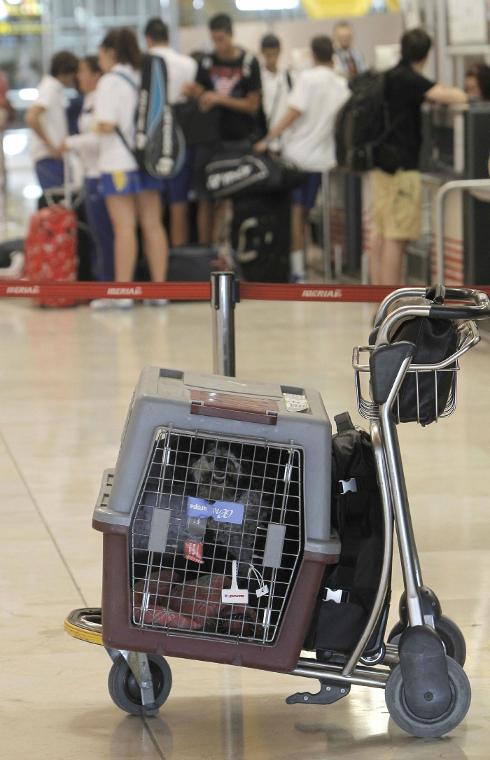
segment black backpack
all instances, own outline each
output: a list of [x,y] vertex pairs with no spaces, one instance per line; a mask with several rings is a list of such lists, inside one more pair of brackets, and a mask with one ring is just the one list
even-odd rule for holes
[[[369,433],[354,427],[348,412],[335,417],[338,432],[332,438],[332,523],[339,534],[341,545],[341,554],[338,564],[327,568],[305,648],[321,653],[322,658],[327,658],[333,653],[350,653],[358,641],[365,627],[379,586],[384,544],[383,514],[381,496],[377,480],[373,447]],[[364,653],[379,650],[384,632],[388,608],[387,604],[376,630]]]
[[378,167],[392,174],[400,167],[395,147],[384,144],[395,124],[390,119],[389,110],[385,95],[386,89],[386,74],[369,70],[353,78],[349,85],[352,92],[351,96],[338,113],[335,126],[336,154],[337,162],[340,167],[353,171],[364,172]]

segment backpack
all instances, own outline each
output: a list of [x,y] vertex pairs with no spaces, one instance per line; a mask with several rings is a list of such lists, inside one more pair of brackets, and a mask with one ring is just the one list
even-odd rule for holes
[[[117,126],[116,131],[126,147],[136,159],[139,168],[156,178],[169,178],[178,174],[184,164],[186,147],[183,134],[175,116],[173,107],[167,102],[168,78],[166,63],[160,55],[144,55],[142,65],[142,75],[141,86],[138,90],[138,99],[135,118],[135,150],[131,148],[121,130]],[[134,89],[138,89],[133,80],[122,72],[116,71],[114,74],[126,80]]]
[[[335,417],[338,432],[332,438],[332,524],[339,534],[341,545],[341,552],[338,564],[327,568],[323,581],[305,648],[322,653],[322,658],[333,653],[351,653],[366,625],[380,583],[384,542],[383,514],[380,490],[378,485],[373,447],[369,433],[354,427],[348,412]],[[381,615],[377,628],[366,648],[365,654],[378,650],[381,645],[389,605],[385,604],[385,613]]]
[[378,167],[389,173],[393,173],[400,167],[395,147],[383,144],[395,126],[390,118],[388,105],[385,97],[386,83],[386,74],[369,70],[353,78],[349,85],[352,92],[351,96],[338,113],[335,126],[336,154],[338,166],[352,171],[365,172]]

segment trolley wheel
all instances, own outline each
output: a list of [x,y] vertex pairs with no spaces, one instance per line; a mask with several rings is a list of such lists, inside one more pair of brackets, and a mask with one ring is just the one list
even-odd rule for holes
[[468,711],[471,700],[471,689],[469,681],[462,667],[453,659],[446,657],[450,686],[452,697],[450,705],[442,715],[434,719],[430,720],[420,718],[411,711],[406,702],[401,667],[397,664],[390,674],[386,685],[385,696],[386,704],[391,717],[400,728],[412,735],[422,738],[438,738],[450,732],[460,724]]
[[[436,631],[440,637],[445,648],[446,654],[462,666],[465,664],[466,656],[466,646],[464,636],[456,623],[446,616],[442,615],[434,621]],[[405,628],[404,624],[399,621],[392,629],[388,637],[388,643],[397,644]]]
[[[148,709],[143,706],[140,688],[133,673],[124,657],[120,654],[114,662],[109,673],[108,682],[109,693],[114,703],[122,710],[132,715],[144,715]],[[149,654],[148,659],[150,670],[152,676],[155,701],[151,708],[151,712],[158,710],[168,698],[172,684],[172,676],[170,667],[163,657]]]

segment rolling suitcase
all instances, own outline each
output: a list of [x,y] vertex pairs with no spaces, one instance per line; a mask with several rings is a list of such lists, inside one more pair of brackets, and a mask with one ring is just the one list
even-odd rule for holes
[[[39,209],[31,218],[24,248],[25,259],[24,272],[27,279],[42,282],[73,282],[77,281],[78,261],[77,249],[78,233],[78,221],[73,202],[79,187],[76,166],[66,155],[64,161],[64,185],[60,188],[54,188],[44,193],[44,200]],[[65,297],[36,298],[37,305],[49,307],[66,307],[75,305],[78,301]]]
[[233,215],[231,235],[231,242],[240,274],[245,280],[259,282],[289,282],[290,227],[290,213],[291,207],[290,192],[272,194],[268,196],[237,198],[233,199]]
[[[76,251],[77,229],[77,219],[74,211],[60,204],[56,204],[42,209],[34,214],[31,219],[25,245],[25,275],[29,280],[38,281],[75,282],[77,277],[77,258]],[[36,298],[36,303],[41,306],[58,307],[73,306],[77,301],[64,297]]]

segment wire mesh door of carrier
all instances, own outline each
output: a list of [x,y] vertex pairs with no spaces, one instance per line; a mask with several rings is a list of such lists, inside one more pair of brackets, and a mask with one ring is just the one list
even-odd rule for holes
[[159,427],[154,441],[131,524],[131,544],[132,622],[141,628],[186,632],[193,635],[230,638],[270,644],[275,640],[303,551],[303,451],[296,447]]

